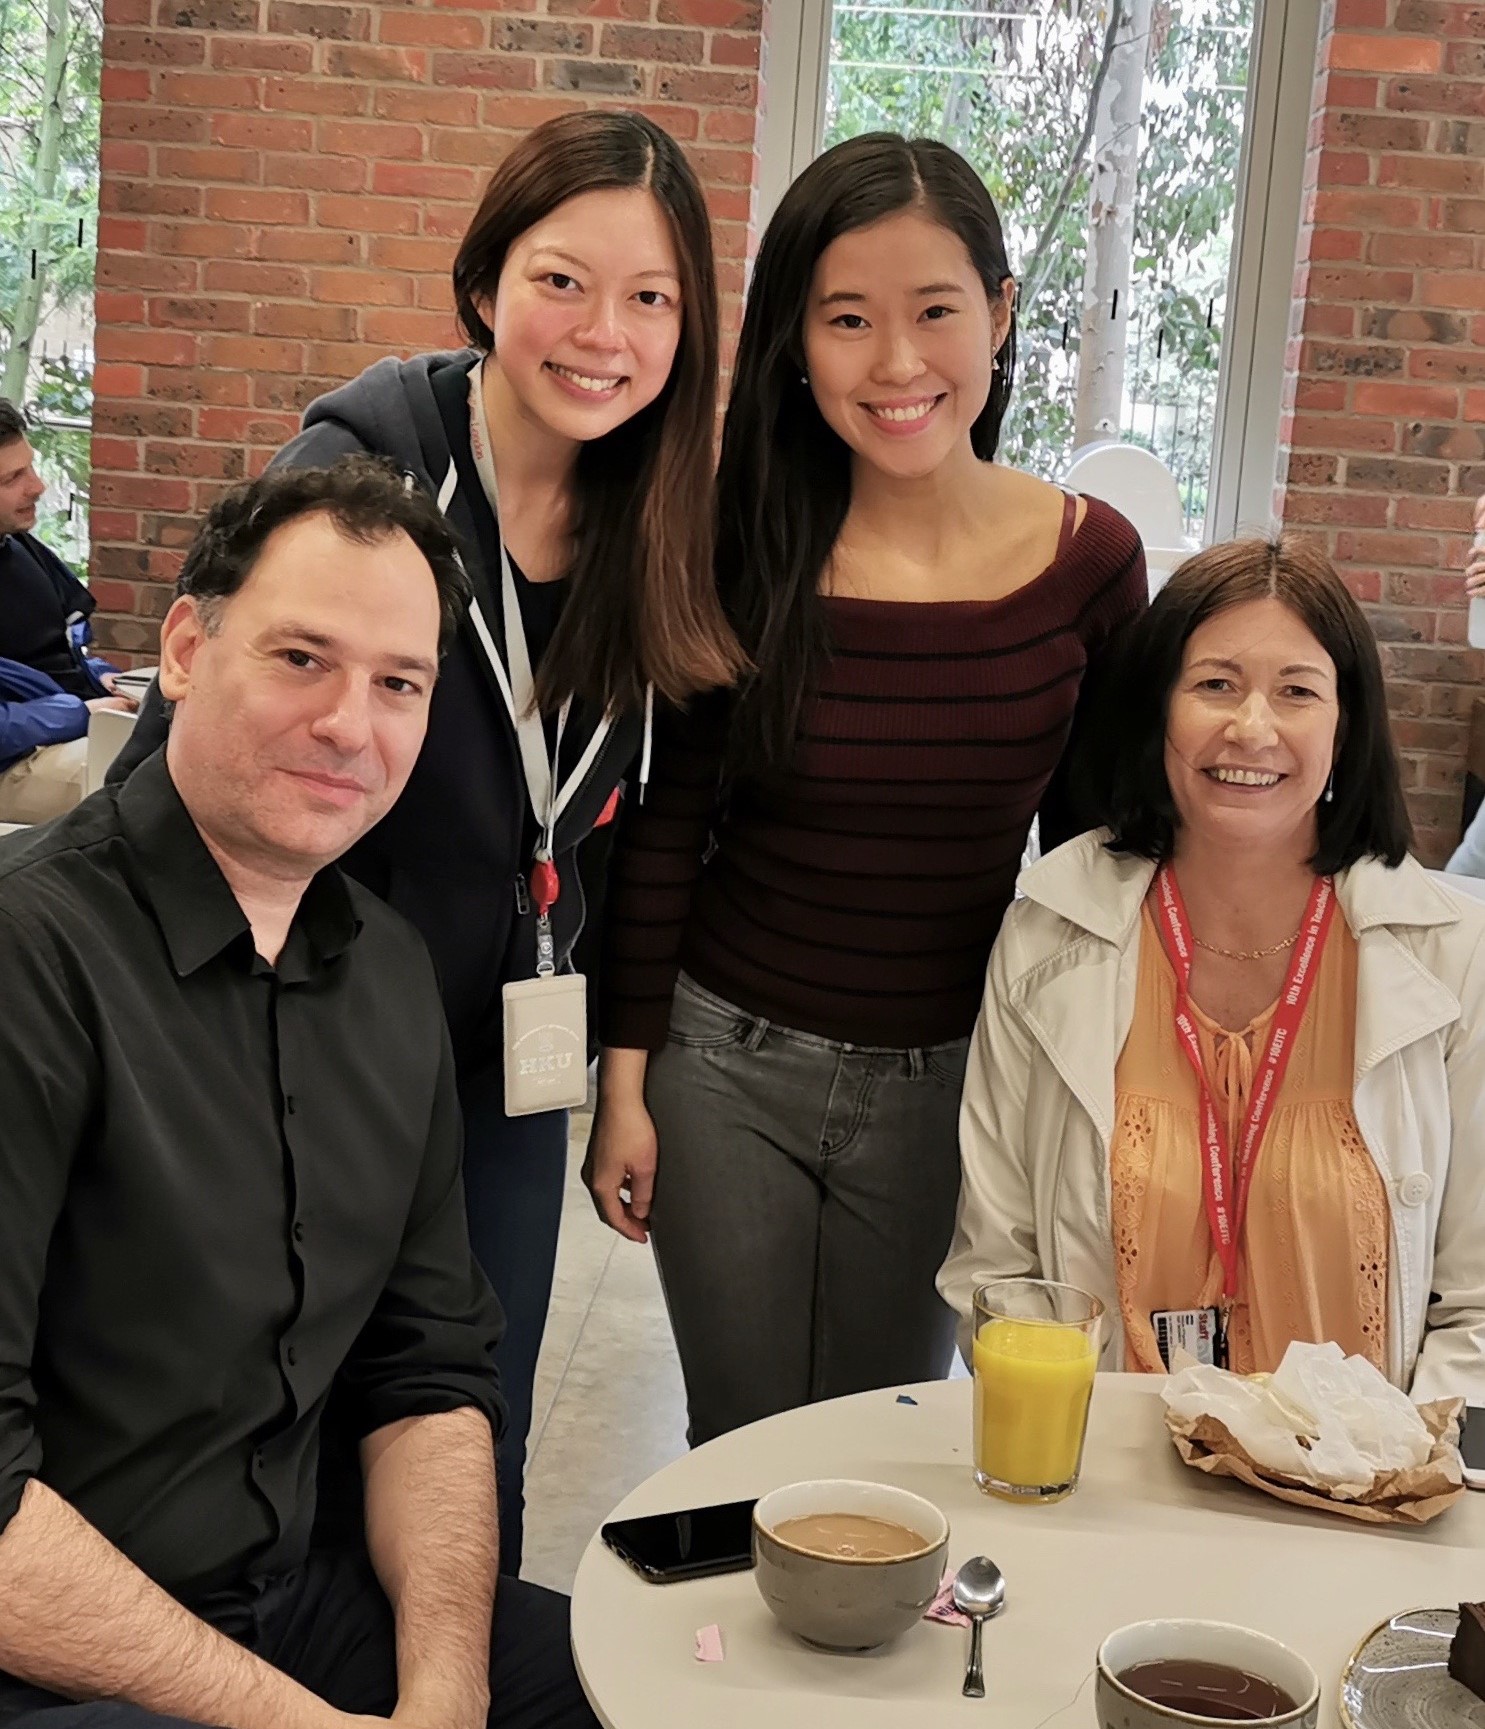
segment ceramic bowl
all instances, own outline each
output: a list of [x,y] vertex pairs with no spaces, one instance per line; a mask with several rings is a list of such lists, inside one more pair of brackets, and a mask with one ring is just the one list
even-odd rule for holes
[[1311,1665],[1283,1644],[1265,1634],[1223,1622],[1172,1619],[1138,1622],[1110,1634],[1098,1651],[1095,1682],[1095,1700],[1099,1729],[1180,1729],[1193,1724],[1201,1729],[1225,1721],[1149,1701],[1125,1688],[1116,1677],[1136,1664],[1164,1659],[1194,1659],[1230,1665],[1273,1682],[1299,1702],[1293,1711],[1250,1722],[1251,1729],[1315,1729],[1319,1713],[1320,1685]]
[[[768,1607],[785,1628],[811,1644],[833,1650],[862,1650],[877,1647],[902,1634],[920,1619],[935,1596],[943,1574],[950,1527],[942,1512],[922,1497],[889,1485],[853,1480],[818,1480],[785,1486],[760,1499],[754,1511],[753,1532],[756,1583]],[[831,1513],[867,1514],[902,1525],[922,1535],[923,1547],[905,1556],[880,1559],[821,1555],[779,1540],[774,1527],[792,1518]]]

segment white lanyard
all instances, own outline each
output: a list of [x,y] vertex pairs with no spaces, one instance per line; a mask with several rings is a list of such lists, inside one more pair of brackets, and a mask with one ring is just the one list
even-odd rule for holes
[[541,829],[537,859],[551,859],[556,824],[592,766],[611,728],[611,717],[602,717],[580,758],[564,782],[557,787],[558,755],[571,704],[570,696],[559,711],[553,750],[548,758],[543,726],[535,702],[534,676],[514,576],[500,528],[498,494],[489,428],[482,387],[483,361],[470,374],[471,443],[474,462],[495,518],[502,577],[502,601],[508,671],[476,599],[470,602],[470,616],[495,675],[515,727],[532,810]]

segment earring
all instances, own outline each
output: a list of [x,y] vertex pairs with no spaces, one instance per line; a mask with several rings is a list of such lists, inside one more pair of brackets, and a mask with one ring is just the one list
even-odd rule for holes
[[1328,804],[1333,802],[1334,796],[1334,784],[1335,776],[1333,767],[1323,797],[1323,802]]
[[1000,371],[1000,363],[998,358],[992,358],[992,376],[996,374]]
[[809,377],[807,373],[801,373],[799,381],[802,386],[808,387],[809,383]]

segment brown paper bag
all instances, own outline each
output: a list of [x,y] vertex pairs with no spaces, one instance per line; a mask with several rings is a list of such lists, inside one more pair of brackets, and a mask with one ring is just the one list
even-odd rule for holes
[[1210,1475],[1232,1477],[1289,1504],[1338,1514],[1370,1523],[1424,1524],[1439,1515],[1465,1493],[1458,1445],[1463,1399],[1451,1399],[1420,1405],[1418,1411],[1435,1442],[1429,1458],[1419,1467],[1380,1474],[1363,1494],[1354,1498],[1340,1496],[1294,1478],[1268,1473],[1257,1465],[1218,1419],[1202,1416],[1193,1420],[1177,1419],[1167,1410],[1166,1423],[1180,1457],[1187,1464]]

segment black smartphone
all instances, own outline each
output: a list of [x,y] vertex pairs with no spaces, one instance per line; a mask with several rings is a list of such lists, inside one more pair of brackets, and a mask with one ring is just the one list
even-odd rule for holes
[[599,1532],[604,1543],[651,1583],[665,1583],[747,1569],[753,1565],[752,1540],[752,1514],[757,1500],[747,1500],[606,1523]]
[[1467,1405],[1464,1414],[1464,1423],[1460,1445],[1466,1483],[1472,1488],[1485,1489],[1485,1406]]

